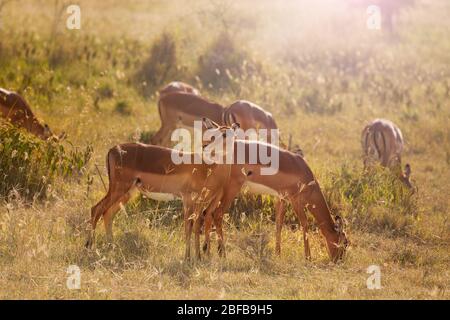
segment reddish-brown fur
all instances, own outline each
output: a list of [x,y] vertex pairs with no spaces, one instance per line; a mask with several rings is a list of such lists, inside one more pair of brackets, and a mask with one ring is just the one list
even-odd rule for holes
[[19,95],[17,93],[8,91],[0,87],[0,113],[2,117],[9,121],[14,125],[25,129],[31,133],[44,140],[46,140],[53,136],[48,126],[40,123],[33,113],[30,107],[24,99]]
[[[200,257],[199,246],[200,248],[199,238],[201,214],[210,215],[217,205],[224,192],[223,188],[227,183],[230,173],[230,165],[210,164],[174,164],[171,157],[172,150],[164,147],[134,143],[126,143],[114,147],[109,150],[106,163],[108,168],[109,184],[108,192],[102,200],[92,207],[91,214],[91,231],[85,246],[90,247],[94,240],[94,230],[99,219],[103,217],[105,227],[108,240],[112,242],[112,227],[114,216],[121,204],[125,204],[130,198],[134,190],[147,194],[166,194],[180,197],[183,201],[186,244],[186,250],[185,255],[186,259],[190,259],[190,241],[192,229],[195,228],[196,256]],[[207,129],[213,129],[225,132],[228,128],[203,120]],[[190,152],[191,160],[195,155]]]
[[[302,226],[306,258],[310,259],[310,251],[307,233],[308,227],[306,210],[312,213],[326,241],[328,252],[332,261],[339,261],[343,256],[348,243],[346,236],[343,230],[342,219],[336,215],[334,220],[317,181],[305,160],[300,155],[269,145],[270,152],[279,151],[279,171],[273,175],[262,175],[259,170],[265,166],[258,164],[249,164],[248,156],[244,164],[232,164],[231,173],[228,186],[224,187],[225,193],[220,201],[220,205],[214,213],[205,217],[205,243],[204,250],[209,253],[209,234],[213,220],[219,237],[219,253],[224,255],[225,251],[223,240],[222,222],[224,213],[230,206],[232,202],[244,185],[248,182],[270,188],[270,191],[262,191],[266,194],[274,192],[278,200],[276,211],[276,251],[279,255],[281,248],[281,231],[284,219],[284,202],[289,201],[297,215],[298,219]],[[244,144],[247,156],[250,152],[250,146],[261,142],[237,140],[235,144],[235,156],[238,146]]]

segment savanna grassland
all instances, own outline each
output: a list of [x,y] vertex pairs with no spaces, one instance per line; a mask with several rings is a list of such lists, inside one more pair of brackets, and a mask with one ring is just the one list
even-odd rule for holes
[[[424,0],[399,8],[393,33],[367,29],[365,7],[336,0],[308,1],[224,1],[128,0],[77,1],[81,8],[82,30],[67,30],[64,1],[22,0],[8,2],[0,11],[0,87],[21,92],[38,116],[57,134],[65,130],[68,136],[61,147],[48,145],[10,127],[2,128],[0,146],[1,185],[0,224],[0,299],[162,299],[171,298],[192,299],[263,299],[449,299],[449,292],[450,86],[450,3],[445,0]],[[282,236],[282,256],[274,255],[273,199],[241,197],[226,216],[227,259],[221,260],[214,249],[212,257],[193,264],[183,264],[183,225],[180,202],[159,203],[140,197],[120,210],[114,222],[114,247],[106,245],[103,226],[98,225],[96,250],[84,249],[86,222],[90,216],[90,209],[105,193],[101,177],[107,183],[105,156],[108,148],[125,141],[144,141],[159,128],[156,90],[174,79],[194,84],[208,98],[226,105],[237,99],[249,99],[273,113],[285,141],[291,135],[293,143],[299,144],[322,186],[333,212],[344,216],[351,247],[343,263],[330,264],[322,239],[315,227],[310,233],[313,261],[305,261],[301,232],[290,208]],[[406,145],[402,160],[411,164],[413,181],[419,190],[412,196],[391,173],[381,169],[363,173],[360,133],[366,122],[378,117],[391,119],[402,129]],[[381,290],[368,290],[366,283],[368,266],[377,264],[381,269]],[[68,265],[77,265],[81,270],[81,290],[69,290],[66,286]]]

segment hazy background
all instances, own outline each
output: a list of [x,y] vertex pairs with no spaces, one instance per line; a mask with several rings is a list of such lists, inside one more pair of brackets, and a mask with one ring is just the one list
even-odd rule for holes
[[[450,150],[450,2],[443,0],[408,0],[226,1],[127,0],[76,1],[81,8],[81,30],[68,30],[65,26],[68,15],[64,10],[71,2],[43,0],[0,1],[0,87],[21,92],[36,114],[56,132],[66,131],[70,142],[77,148],[93,147],[92,158],[83,176],[74,180],[54,179],[49,197],[30,203],[23,194],[28,185],[17,185],[18,195],[3,194],[4,203],[0,208],[0,287],[4,298],[315,298],[448,298]],[[323,187],[331,207],[345,217],[352,248],[344,265],[330,267],[320,236],[313,227],[313,264],[304,262],[301,233],[296,232],[296,222],[290,210],[283,235],[282,258],[273,255],[274,229],[271,199],[246,196],[237,201],[227,219],[226,231],[229,255],[224,263],[216,256],[194,268],[181,264],[183,244],[179,202],[161,204],[141,199],[119,212],[114,229],[117,247],[111,250],[104,246],[102,225],[98,227],[99,244],[96,253],[82,250],[84,221],[88,219],[90,207],[103,196],[104,190],[95,165],[107,181],[104,163],[106,151],[117,143],[140,140],[145,142],[160,126],[156,105],[158,89],[172,80],[181,80],[196,86],[205,97],[227,106],[237,99],[248,99],[273,113],[285,141],[291,134],[293,142],[299,144]],[[420,192],[412,197],[384,169],[370,177],[362,174],[360,133],[367,122],[378,117],[391,119],[402,129],[406,145],[402,160],[412,165],[412,178]],[[82,291],[68,291],[65,286],[65,270],[69,264],[78,264],[83,271]],[[372,264],[381,265],[383,274],[383,290],[366,290],[366,268]],[[379,4],[383,19],[382,30],[368,30],[366,9],[369,4]]]

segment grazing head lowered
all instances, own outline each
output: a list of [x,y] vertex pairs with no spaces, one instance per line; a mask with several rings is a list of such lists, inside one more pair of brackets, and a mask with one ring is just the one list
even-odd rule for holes
[[[234,123],[239,123],[242,130],[240,133],[245,135],[245,140],[256,140],[260,129],[276,130],[277,126],[271,114],[255,104],[248,101],[242,100],[237,101],[225,108],[220,104],[209,101],[203,97],[184,90],[171,90],[170,93],[161,94],[158,103],[158,110],[161,121],[161,127],[151,139],[151,143],[156,145],[171,146],[170,138],[173,131],[178,128],[194,128],[194,122],[206,116],[217,124],[230,126]],[[271,131],[268,131],[268,142],[271,143]]]
[[335,230],[337,234],[337,242],[329,245],[328,247],[330,258],[333,262],[337,262],[343,259],[346,251],[350,244],[350,243],[344,230],[344,221],[340,216],[336,215],[334,218],[335,222]]
[[21,127],[43,140],[53,139],[53,140],[57,141],[65,137],[65,133],[63,133],[58,137],[54,135],[47,124],[42,124],[35,116],[30,107],[27,103],[19,94],[0,88],[0,115],[17,127]]
[[[210,249],[209,238],[209,233],[213,219],[218,236],[219,248],[219,254],[225,256],[225,250],[222,226],[223,215],[230,207],[234,199],[242,189],[252,194],[261,194],[274,196],[276,200],[275,212],[276,220],[276,239],[275,252],[280,255],[281,247],[281,233],[285,212],[285,203],[289,201],[303,229],[303,234],[305,257],[310,260],[311,255],[308,236],[308,221],[306,213],[311,212],[325,240],[330,260],[337,262],[343,258],[349,243],[346,236],[342,219],[337,216],[334,220],[322,191],[309,166],[302,156],[280,148],[257,141],[235,140],[234,145],[234,163],[231,167],[231,177],[218,207],[211,216],[205,216],[205,242],[204,249],[208,254]],[[251,160],[252,154],[261,152],[262,147],[265,154],[277,155],[278,171],[262,171],[268,168],[268,163],[264,164],[256,159]],[[236,158],[240,151],[244,152],[245,158]]]
[[400,129],[391,121],[384,119],[376,119],[369,124],[362,130],[361,141],[364,154],[364,163],[365,167],[370,166],[372,163],[377,162],[383,167],[387,167],[395,171],[399,171],[399,178],[409,189],[414,189],[410,180],[411,166],[407,164],[404,171],[398,170],[397,168],[401,167],[401,157],[404,145],[403,136]]

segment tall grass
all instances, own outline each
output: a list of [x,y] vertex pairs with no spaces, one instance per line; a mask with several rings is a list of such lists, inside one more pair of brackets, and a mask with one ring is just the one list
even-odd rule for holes
[[382,167],[377,167],[363,171],[357,167],[350,167],[344,164],[338,171],[330,174],[329,178],[329,183],[325,191],[331,207],[346,218],[352,227],[365,232],[386,232],[397,235],[405,235],[413,229],[416,219],[420,212],[417,202],[417,195],[401,183],[397,176],[387,169]]

